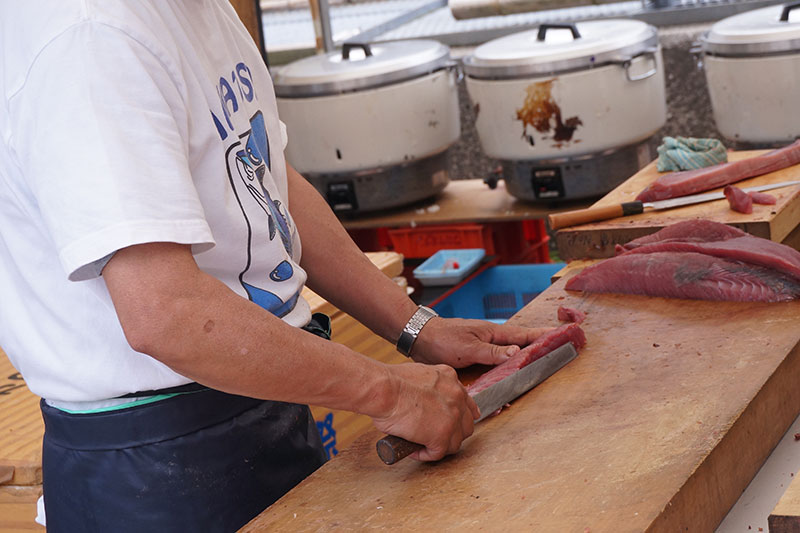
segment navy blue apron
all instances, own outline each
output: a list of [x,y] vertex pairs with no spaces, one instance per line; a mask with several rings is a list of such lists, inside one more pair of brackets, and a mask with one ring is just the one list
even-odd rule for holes
[[[325,462],[326,456],[315,422],[307,406],[242,397],[191,384],[182,394],[160,401],[117,410],[86,414],[71,414],[41,402],[45,428],[42,463],[45,507],[48,533],[69,532],[108,532],[177,531],[230,532],[239,529]],[[329,338],[329,320],[316,316],[306,329]]]

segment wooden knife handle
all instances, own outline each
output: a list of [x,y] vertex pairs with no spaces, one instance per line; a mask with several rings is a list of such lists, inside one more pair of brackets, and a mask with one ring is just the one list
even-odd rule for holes
[[411,442],[399,437],[388,435],[377,441],[376,446],[378,455],[386,465],[393,465],[414,452],[424,447],[419,444]]
[[643,203],[639,201],[633,201],[609,206],[597,207],[551,214],[547,216],[550,228],[554,230],[586,223],[610,219],[628,215],[639,214],[643,212],[644,208]]

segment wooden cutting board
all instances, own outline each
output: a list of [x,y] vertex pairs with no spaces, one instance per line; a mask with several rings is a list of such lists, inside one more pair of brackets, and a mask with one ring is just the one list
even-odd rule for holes
[[[800,185],[766,192],[777,198],[777,205],[754,205],[752,214],[744,214],[732,211],[726,199],[665,210],[656,211],[558,230],[555,240],[563,260],[613,257],[614,246],[654,232],[670,224],[693,218],[704,218],[732,225],[754,235],[793,246],[800,241],[800,231],[794,232],[800,222]],[[634,200],[637,195],[660,175],[653,161],[594,204],[594,206],[606,206]],[[782,170],[736,183],[740,187],[745,187],[800,179],[800,164]],[[729,161],[735,161],[767,152],[767,150],[729,152]]]
[[583,325],[588,341],[578,358],[544,383],[514,402],[506,411],[477,425],[475,434],[465,442],[460,453],[433,465],[407,460],[389,468],[377,458],[374,445],[379,433],[368,433],[251,522],[243,531],[359,531],[370,529],[409,531],[549,531],[570,532],[713,531],[800,411],[800,301],[778,304],[692,301],[620,295],[585,295],[564,291],[563,287],[573,270],[512,318],[511,323],[533,326],[555,325],[558,305],[577,307],[589,315]]

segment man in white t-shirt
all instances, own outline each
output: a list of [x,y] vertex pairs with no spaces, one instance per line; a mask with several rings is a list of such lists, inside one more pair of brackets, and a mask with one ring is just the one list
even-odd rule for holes
[[[433,461],[455,451],[472,432],[477,410],[451,367],[500,363],[542,331],[431,316],[369,262],[349,238],[321,196],[284,161],[285,137],[277,113],[271,80],[254,43],[226,0],[0,0],[0,295],[0,343],[33,392],[41,396],[46,429],[43,450],[44,497],[49,531],[230,531],[243,525],[325,461],[308,403],[370,415],[378,429],[425,445],[415,458]],[[305,284],[411,355],[416,363],[388,366],[325,339],[323,318],[314,319],[300,292]]]

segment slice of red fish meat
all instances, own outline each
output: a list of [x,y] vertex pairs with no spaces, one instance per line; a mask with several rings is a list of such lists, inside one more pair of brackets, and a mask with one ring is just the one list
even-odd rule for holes
[[[650,235],[630,242],[625,246],[617,248],[617,255],[632,253],[645,254],[660,252],[693,252],[731,260],[735,260],[773,269],[800,280],[800,252],[789,246],[748,234],[724,224],[703,220],[676,223]],[[693,223],[707,232],[708,240],[703,240],[702,236],[692,227]]]
[[675,298],[728,301],[781,302],[800,298],[800,281],[786,274],[761,266],[693,252],[654,252],[650,253],[628,253],[608,259],[586,268],[580,273],[567,281],[565,289],[595,293],[620,293]]
[[748,235],[746,232],[726,224],[704,219],[693,219],[671,224],[652,234],[632,240],[623,246],[624,251],[656,242],[672,241],[687,242],[715,242]]
[[546,355],[555,349],[569,342],[573,344],[576,350],[582,348],[586,343],[585,333],[577,324],[573,323],[558,327],[542,335],[529,345],[522,349],[506,361],[494,367],[482,375],[467,388],[469,394],[473,395],[508,376],[538,359]]
[[575,323],[579,324],[583,322],[587,314],[577,309],[572,308],[563,306],[559,306],[557,313],[558,320],[564,322]]
[[635,200],[647,202],[673,198],[701,192],[720,187],[746,179],[776,171],[800,163],[800,139],[792,144],[761,155],[737,161],[724,163],[694,170],[680,171],[662,175],[639,194]]
[[753,213],[753,199],[744,191],[737,187],[730,185],[724,187],[723,192],[732,210],[747,214]]
[[753,203],[765,205],[773,205],[777,203],[777,198],[773,195],[761,192],[755,191],[751,191],[747,193],[752,199]]

